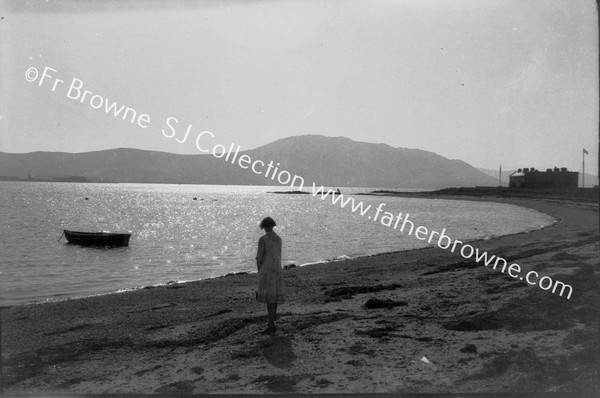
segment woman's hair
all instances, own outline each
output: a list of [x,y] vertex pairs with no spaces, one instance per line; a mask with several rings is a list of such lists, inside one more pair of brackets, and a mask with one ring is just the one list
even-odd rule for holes
[[276,225],[275,221],[270,217],[267,217],[263,219],[260,224],[260,228],[263,229],[275,227]]

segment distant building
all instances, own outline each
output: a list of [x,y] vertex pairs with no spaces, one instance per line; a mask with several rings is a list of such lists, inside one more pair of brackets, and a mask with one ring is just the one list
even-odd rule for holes
[[519,169],[510,175],[509,187],[513,188],[538,189],[548,189],[557,190],[576,189],[578,186],[578,172],[571,172],[566,169],[568,168],[560,168],[555,167],[554,169],[548,169],[544,172],[542,172],[533,168],[527,168]]

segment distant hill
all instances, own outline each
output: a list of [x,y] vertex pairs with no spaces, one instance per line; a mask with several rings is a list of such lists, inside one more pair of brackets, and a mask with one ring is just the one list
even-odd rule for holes
[[[285,138],[255,149],[242,152],[255,160],[280,162],[279,169],[303,177],[308,185],[314,182],[320,185],[341,187],[346,186],[388,188],[416,188],[428,189],[485,185],[496,186],[498,181],[460,160],[450,160],[434,153],[417,149],[395,148],[388,145],[356,142],[344,137],[328,137],[316,135],[306,135]],[[249,185],[277,185],[274,181],[208,154],[182,155],[135,149],[113,149],[86,153],[38,152],[23,154],[0,153],[0,176],[26,179],[30,171],[32,178],[48,180],[64,178],[82,177],[90,181],[151,183],[175,183]]]
[[328,137],[316,135],[305,135],[282,139],[253,150],[251,156],[266,159],[270,158],[282,162],[288,169],[310,181],[314,181],[324,185],[333,186],[377,187],[386,188],[433,188],[484,185],[494,185],[493,179],[464,162],[459,160],[450,160],[434,153],[417,149],[395,148],[389,145],[359,142],[343,137]]

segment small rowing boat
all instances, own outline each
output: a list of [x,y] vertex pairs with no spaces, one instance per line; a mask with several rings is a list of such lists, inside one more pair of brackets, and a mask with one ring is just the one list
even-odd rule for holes
[[64,234],[68,242],[72,244],[76,244],[84,246],[112,246],[110,247],[128,246],[131,235],[130,233],[118,232],[84,232],[64,230]]

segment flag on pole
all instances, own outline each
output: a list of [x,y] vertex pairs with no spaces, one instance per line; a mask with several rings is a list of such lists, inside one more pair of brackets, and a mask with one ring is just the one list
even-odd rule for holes
[[587,150],[584,148],[583,150],[583,154],[587,154],[585,155],[589,154]]

